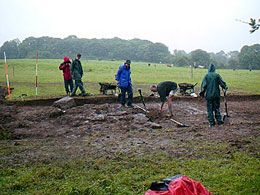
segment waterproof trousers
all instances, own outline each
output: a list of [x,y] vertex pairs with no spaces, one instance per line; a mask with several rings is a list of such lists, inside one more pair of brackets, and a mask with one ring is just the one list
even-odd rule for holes
[[75,88],[73,90],[72,95],[75,95],[78,88],[81,90],[81,94],[84,95],[86,94],[86,92],[84,88],[82,80],[75,80]]
[[73,92],[73,80],[71,79],[69,80],[64,80],[64,85],[66,93],[67,94],[69,94]]
[[[215,98],[207,100],[207,106],[208,120],[210,125],[215,125],[215,120],[216,118],[216,120],[218,124],[222,124],[223,122],[222,123],[222,118],[220,110],[220,98]],[[215,119],[214,118],[215,116]]]
[[132,106],[133,99],[133,95],[132,86],[130,85],[127,87],[120,87],[121,91],[121,96],[120,101],[121,105],[125,105],[126,101],[126,92],[128,96],[128,100],[127,104],[128,106]]

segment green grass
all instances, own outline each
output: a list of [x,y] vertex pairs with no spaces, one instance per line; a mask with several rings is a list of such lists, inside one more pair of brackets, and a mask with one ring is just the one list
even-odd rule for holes
[[0,172],[0,187],[2,194],[95,194],[99,195],[108,194],[143,194],[149,187],[151,183],[178,174],[186,175],[193,179],[201,182],[207,189],[215,194],[260,194],[260,176],[259,172],[260,166],[258,158],[251,157],[244,153],[234,153],[229,159],[221,157],[214,160],[200,159],[191,159],[183,158],[179,159],[168,157],[162,154],[158,154],[154,156],[145,156],[138,158],[132,158],[122,157],[124,160],[111,160],[104,158],[96,160],[92,160],[89,158],[78,160],[48,164],[38,164],[16,168],[6,168]]
[[[207,71],[206,69],[194,69],[192,79],[190,68],[186,67],[176,67],[170,68],[163,64],[152,64],[149,68],[145,62],[133,62],[131,66],[132,68],[132,80],[134,89],[138,88],[138,86],[143,86],[143,91],[148,92],[150,84],[155,84],[162,81],[171,80],[179,83],[183,82],[198,83],[196,87],[196,91],[199,91],[201,82]],[[24,93],[31,97],[35,97],[35,60],[23,59],[21,60],[8,60],[9,70],[9,79],[11,84],[15,89],[13,93],[13,98],[17,98]],[[114,77],[117,71],[120,61],[100,61],[84,60],[82,61],[84,72],[83,80],[89,93],[98,94],[99,87],[98,82],[115,82]],[[38,63],[39,96],[51,96],[64,95],[63,79],[62,74],[58,67],[62,60],[42,60],[40,59]],[[260,94],[260,71],[258,70],[251,71],[245,70],[223,70],[217,70],[229,86],[229,92],[237,94]],[[0,83],[5,84],[4,60],[0,60]]]

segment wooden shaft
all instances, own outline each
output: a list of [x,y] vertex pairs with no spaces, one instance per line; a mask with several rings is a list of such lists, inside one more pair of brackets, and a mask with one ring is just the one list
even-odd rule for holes
[[134,107],[136,107],[147,113],[149,113],[149,111],[137,105],[134,105]]

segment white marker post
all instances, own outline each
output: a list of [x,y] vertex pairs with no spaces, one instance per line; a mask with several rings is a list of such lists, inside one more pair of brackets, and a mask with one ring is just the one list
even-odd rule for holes
[[9,80],[8,73],[8,63],[7,65],[6,55],[4,51],[5,68],[6,81],[8,92],[8,98],[11,98],[11,93]]
[[37,50],[36,56],[36,60],[35,75],[35,93],[37,97],[38,95],[38,52]]

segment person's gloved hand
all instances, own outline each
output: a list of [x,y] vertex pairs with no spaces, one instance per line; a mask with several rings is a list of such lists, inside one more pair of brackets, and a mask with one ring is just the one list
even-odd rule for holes
[[204,91],[201,91],[199,94],[200,97],[204,97],[205,93]]
[[224,87],[226,88],[222,88],[222,89],[225,95],[226,91],[227,93],[228,87]]

